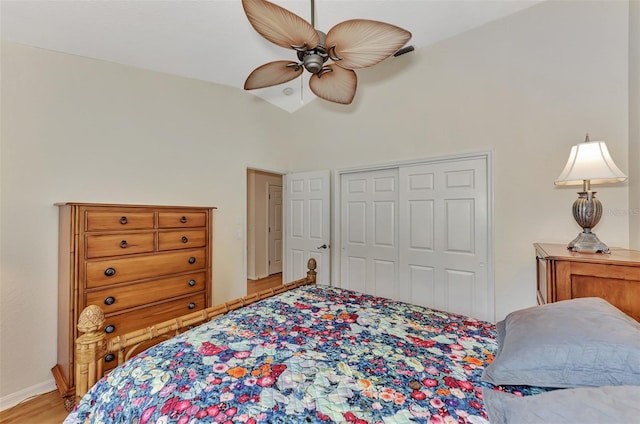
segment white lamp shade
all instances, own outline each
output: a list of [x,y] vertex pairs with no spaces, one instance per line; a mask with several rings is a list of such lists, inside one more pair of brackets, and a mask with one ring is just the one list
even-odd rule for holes
[[555,182],[556,185],[574,185],[583,184],[583,181],[588,180],[593,184],[621,182],[626,180],[627,176],[616,166],[611,157],[604,141],[588,141],[572,146],[570,156],[564,169]]

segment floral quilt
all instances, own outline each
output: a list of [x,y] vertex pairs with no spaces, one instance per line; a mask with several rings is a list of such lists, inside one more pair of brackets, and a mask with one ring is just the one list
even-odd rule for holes
[[[165,424],[208,423],[352,423],[356,424],[469,423],[489,423],[482,399],[481,388],[492,386],[479,380],[483,369],[492,359],[496,350],[495,325],[466,317],[336,288],[316,285],[298,288],[219,317],[151,348],[115,369],[96,384],[67,418],[64,424],[89,423]],[[526,396],[542,389],[523,387],[497,388]]]

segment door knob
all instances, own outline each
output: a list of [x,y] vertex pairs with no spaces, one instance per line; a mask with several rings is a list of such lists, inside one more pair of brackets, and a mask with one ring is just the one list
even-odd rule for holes
[[324,244],[318,247],[316,248],[319,249],[327,249],[329,246],[326,244]]

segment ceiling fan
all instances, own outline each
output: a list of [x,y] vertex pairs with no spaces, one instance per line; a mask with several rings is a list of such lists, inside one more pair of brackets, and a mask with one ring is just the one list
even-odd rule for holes
[[281,60],[267,63],[255,69],[248,77],[244,85],[244,90],[250,90],[278,85],[292,80],[300,76],[305,69],[312,74],[309,81],[310,90],[317,96],[328,101],[343,104],[350,104],[354,98],[357,86],[357,77],[354,70],[372,66],[394,54],[403,53],[414,49],[410,46],[400,50],[411,38],[410,32],[391,24],[372,20],[354,19],[335,24],[326,34],[314,28],[314,0],[311,0],[311,23],[291,12],[266,0],[242,0],[244,11],[250,23],[259,34],[269,41],[281,47],[295,49],[298,61]]

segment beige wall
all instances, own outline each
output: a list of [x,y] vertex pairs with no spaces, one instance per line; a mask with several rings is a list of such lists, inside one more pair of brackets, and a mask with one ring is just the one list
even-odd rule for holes
[[73,201],[218,206],[214,216],[214,303],[246,294],[245,263],[246,168],[258,164],[267,169],[286,169],[280,123],[289,119],[290,115],[236,89],[3,42],[2,47],[1,209],[0,399],[3,406],[36,389],[52,388],[50,369],[56,363],[57,253],[57,209],[54,202]]
[[[311,122],[315,118],[331,132],[321,140],[305,142],[303,137],[292,145],[298,149],[292,157],[312,156],[315,168],[342,168],[365,164],[477,151],[493,150],[494,174],[495,303],[497,320],[514,309],[534,305],[535,262],[532,242],[569,243],[581,230],[572,217],[571,209],[579,187],[555,188],[554,182],[566,163],[571,145],[583,141],[587,131],[592,139],[605,140],[615,161],[624,172],[628,172],[628,1],[551,1],[441,43],[383,63],[377,69],[358,71],[359,87],[353,112],[345,113],[341,107],[319,101],[299,111],[297,122]],[[628,183],[598,187],[598,196],[608,211],[594,231],[607,245],[627,247],[629,242]],[[303,169],[309,165],[292,163],[291,168]]]
[[629,200],[630,204],[629,213],[630,247],[640,250],[640,1],[634,0],[630,2],[629,25],[629,144],[629,164],[637,164],[629,169]]
[[[49,370],[56,361],[57,211],[53,202],[70,201],[208,205],[218,206],[215,216],[214,302],[244,295],[246,273],[244,232],[247,209],[247,168],[294,171],[345,167],[466,152],[494,151],[496,319],[517,308],[535,304],[533,241],[566,243],[580,231],[570,213],[576,190],[555,188],[553,182],[565,163],[571,145],[582,140],[587,130],[594,139],[604,139],[621,170],[637,176],[638,162],[629,170],[629,66],[628,1],[592,1],[552,1],[431,47],[420,47],[415,52],[359,72],[359,89],[355,104],[349,108],[318,101],[291,115],[235,89],[7,43],[2,44],[2,97],[0,221],[0,407],[53,387]],[[612,212],[604,217],[595,232],[609,245],[628,246],[630,219]],[[599,188],[598,196],[610,210],[629,210],[628,184]],[[308,130],[311,122],[326,132]]]

